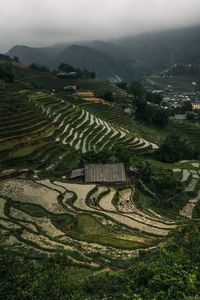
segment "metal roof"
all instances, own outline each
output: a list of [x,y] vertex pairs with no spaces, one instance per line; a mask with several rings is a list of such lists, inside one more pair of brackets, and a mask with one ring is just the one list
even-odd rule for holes
[[86,183],[93,182],[105,182],[109,183],[114,182],[124,182],[126,181],[126,177],[124,165],[123,163],[118,163],[120,164],[85,164],[85,181]]

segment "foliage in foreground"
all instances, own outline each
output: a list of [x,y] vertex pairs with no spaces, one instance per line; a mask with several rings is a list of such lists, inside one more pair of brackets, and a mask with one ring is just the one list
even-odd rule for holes
[[80,275],[87,271],[81,269],[76,273],[65,257],[58,256],[38,261],[31,260],[13,255],[1,250],[0,265],[0,299],[105,299],[131,299],[136,300],[147,299],[159,299],[163,300],[184,299],[199,299],[200,295],[200,223],[192,223],[194,224],[184,226],[175,231],[167,244],[155,252],[150,254],[144,254],[126,271],[100,272],[86,274],[86,277]]

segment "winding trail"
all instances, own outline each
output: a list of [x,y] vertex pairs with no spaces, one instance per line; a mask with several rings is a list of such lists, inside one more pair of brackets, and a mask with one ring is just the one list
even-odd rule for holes
[[192,218],[193,210],[195,207],[197,203],[200,199],[200,191],[199,191],[197,196],[194,198],[189,200],[189,201],[179,212],[179,214],[183,217],[191,219]]

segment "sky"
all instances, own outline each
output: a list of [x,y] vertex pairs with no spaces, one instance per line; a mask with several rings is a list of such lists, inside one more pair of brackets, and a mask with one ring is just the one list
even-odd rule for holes
[[138,34],[143,32],[195,25],[200,23],[200,0],[5,0],[0,0],[1,15],[0,20],[0,52],[5,52],[15,45],[42,46],[50,45],[61,42],[72,42],[99,39],[109,39]]

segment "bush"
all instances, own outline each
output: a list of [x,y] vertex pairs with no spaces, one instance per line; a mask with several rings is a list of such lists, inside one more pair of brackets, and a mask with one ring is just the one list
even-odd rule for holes
[[46,66],[38,64],[33,63],[30,65],[30,69],[33,70],[43,72],[49,72],[49,70]]
[[107,92],[99,97],[103,99],[104,99],[104,100],[112,102],[114,99],[112,92],[108,92],[110,91]]
[[191,142],[177,134],[173,133],[168,135],[160,147],[158,154],[158,157],[161,161],[166,162],[173,163],[181,160],[188,159],[194,159],[198,158],[198,152],[195,148],[191,143]]
[[1,64],[0,65],[0,79],[2,79],[6,82],[8,82],[13,83],[14,81],[14,75],[13,71],[12,66],[11,64],[3,63]]

